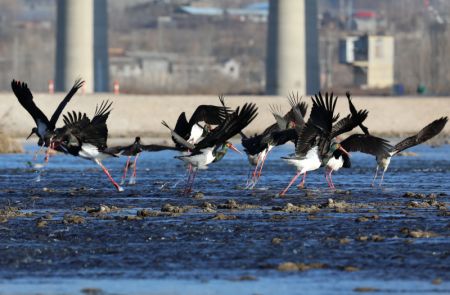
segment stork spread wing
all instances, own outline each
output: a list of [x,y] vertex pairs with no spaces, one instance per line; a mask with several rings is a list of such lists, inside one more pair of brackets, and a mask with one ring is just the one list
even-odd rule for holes
[[[346,95],[348,100],[350,112],[353,116],[355,116],[359,113],[358,112],[353,104],[352,99],[351,101],[351,96],[350,92],[346,92]],[[360,122],[359,126],[364,133],[364,134],[368,135],[370,134],[368,128],[364,125],[361,123]]]
[[12,80],[11,85],[13,91],[19,102],[33,118],[37,127],[39,121],[46,125],[47,129],[50,129],[50,122],[43,112],[37,107],[33,99],[33,96],[31,92],[26,83],[14,80]]
[[208,124],[217,125],[221,123],[228,115],[228,109],[222,106],[204,105],[199,105],[189,120],[189,124],[191,127],[195,124],[202,121]]
[[106,149],[107,145],[107,141],[108,131],[107,127],[106,122],[112,109],[111,108],[112,102],[107,101],[103,101],[100,105],[97,105],[94,116],[92,120],[89,119],[85,113],[77,112],[79,113],[73,112],[63,116],[63,118],[65,125],[63,128],[67,128],[74,135],[79,138],[81,142],[89,143],[94,145],[100,149]]
[[222,122],[219,126],[212,131],[202,140],[196,145],[195,150],[199,151],[198,150],[209,147],[212,147],[220,143],[225,143],[227,140],[236,135],[256,118],[257,114],[257,108],[255,104],[251,103],[246,103],[242,108],[238,107],[231,115],[227,116],[226,120]]
[[442,117],[434,121],[426,126],[415,135],[407,138],[395,145],[394,150],[394,154],[395,154],[409,148],[422,143],[430,139],[440,133],[443,129],[448,121],[448,117]]
[[[381,156],[389,153],[392,149],[392,147],[387,140],[377,137],[371,135],[361,134],[354,134],[344,139],[340,144],[346,151],[351,152],[360,152],[377,156]],[[339,149],[337,152],[341,152]]]
[[78,90],[83,86],[85,82],[80,79],[79,79],[77,80],[76,80],[70,91],[69,91],[65,97],[61,102],[53,114],[50,120],[50,128],[48,128],[52,130],[54,129],[59,118],[61,114],[65,107]]

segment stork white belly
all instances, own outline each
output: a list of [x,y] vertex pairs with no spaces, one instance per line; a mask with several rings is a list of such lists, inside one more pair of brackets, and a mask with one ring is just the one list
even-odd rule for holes
[[215,158],[212,152],[214,148],[209,148],[201,150],[201,153],[195,155],[189,156],[181,156],[177,158],[179,158],[187,163],[188,163],[199,169],[206,169],[208,164],[212,163],[213,162]]
[[189,139],[188,140],[189,143],[194,144],[198,143],[200,139],[202,136],[203,132],[203,128],[196,124],[195,123],[191,130]]
[[305,157],[300,159],[301,158],[285,158],[286,161],[291,164],[295,166],[299,172],[303,173],[315,170],[321,167],[321,162],[318,155],[318,147],[314,147],[308,151]]
[[86,143],[82,143],[81,149],[78,154],[81,157],[85,159],[91,160],[95,160],[96,159],[101,161],[102,160],[106,158],[111,157],[111,155],[100,152],[96,146],[91,144]]
[[377,162],[378,165],[385,171],[386,171],[389,165],[391,160],[391,156],[387,156],[389,157],[376,158]]
[[326,165],[327,169],[329,169],[333,171],[337,171],[341,168],[343,167],[344,162],[342,156],[339,156],[339,157],[337,160],[333,155],[328,161]]

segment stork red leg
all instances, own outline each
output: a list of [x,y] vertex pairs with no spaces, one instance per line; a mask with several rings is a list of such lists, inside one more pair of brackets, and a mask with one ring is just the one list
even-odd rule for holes
[[37,155],[43,150],[44,146],[45,145],[41,145],[38,151],[36,152],[35,153],[33,159],[33,161],[36,161],[37,159]]
[[112,177],[107,169],[100,161],[96,159],[95,162],[102,168],[104,172],[115,187],[119,192],[121,192],[125,190],[118,184],[117,183]]
[[380,179],[379,187],[381,187],[384,179],[385,169],[382,174],[381,181]]
[[301,171],[299,172],[293,177],[291,181],[285,189],[278,195],[283,196],[285,195],[285,194],[292,185],[300,175],[301,173]]
[[189,176],[186,186],[185,191],[184,189],[184,194],[187,194],[191,192],[192,190],[193,185],[197,171],[197,169],[195,168],[193,168],[190,173]]
[[335,189],[335,188],[332,178],[332,174],[333,170],[331,170],[330,169],[329,174],[330,186],[331,184],[330,188]]
[[256,175],[254,182],[253,180],[253,185],[250,187],[252,188],[257,184],[261,176],[263,167],[266,159],[270,151],[271,150],[267,150],[267,151],[264,156],[261,162],[257,176]]
[[305,188],[304,187],[305,182],[306,178],[306,173],[307,175],[306,171],[303,175],[303,177],[301,183],[296,187],[299,189]]
[[371,185],[373,188],[376,179],[377,177],[379,167],[377,164],[376,171],[376,172]]
[[325,170],[325,175],[328,186],[331,188],[330,182],[328,176],[328,172],[329,171]]
[[268,149],[264,156],[262,160],[258,174],[257,180],[259,180],[260,176],[261,176],[263,167],[266,159],[270,151],[269,149]]
[[198,169],[194,168],[193,174],[189,189],[188,188],[188,193],[192,191],[193,186],[197,172]]
[[138,154],[136,154],[134,161],[133,173],[130,179],[129,183],[130,185],[134,185],[136,182],[136,175],[137,161],[139,156],[139,152]]
[[121,182],[120,184],[124,184],[124,183],[126,179],[127,174],[130,161],[131,156],[128,156],[127,161],[124,168],[124,172],[122,177]]
[[188,189],[192,176],[193,168],[192,170],[192,166],[193,165],[189,164],[188,174],[187,179],[185,184],[185,188],[183,192],[183,194],[187,194]]
[[257,163],[252,175],[252,184],[256,181],[257,173],[259,167],[261,162],[261,154],[262,153],[258,154]]

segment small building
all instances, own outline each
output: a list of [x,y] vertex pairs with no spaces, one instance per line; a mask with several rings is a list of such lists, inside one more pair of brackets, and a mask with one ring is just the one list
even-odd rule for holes
[[340,41],[340,62],[352,66],[354,75],[354,84],[362,88],[388,88],[394,86],[394,36],[365,35],[358,37],[352,36]]

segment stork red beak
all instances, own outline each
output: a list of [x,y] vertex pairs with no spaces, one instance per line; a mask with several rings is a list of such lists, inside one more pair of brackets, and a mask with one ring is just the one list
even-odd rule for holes
[[341,145],[338,149],[340,150],[349,157],[351,156],[349,152],[345,150]]
[[234,151],[240,154],[241,155],[243,155],[242,152],[239,151],[234,145],[230,143],[229,148],[230,148]]
[[34,133],[34,131],[32,131],[26,139],[27,141]]

